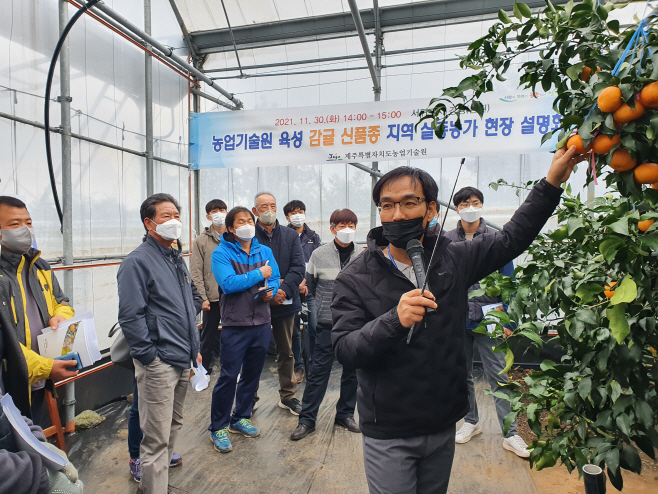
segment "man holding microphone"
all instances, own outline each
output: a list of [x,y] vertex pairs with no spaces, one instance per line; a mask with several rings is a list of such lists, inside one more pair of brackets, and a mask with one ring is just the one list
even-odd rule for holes
[[[438,186],[427,172],[409,167],[396,168],[382,177],[373,189],[373,199],[379,209],[382,226],[369,232],[367,250],[340,273],[335,281],[332,306],[333,331],[332,342],[339,361],[347,368],[356,368],[359,386],[357,398],[363,441],[364,462],[370,493],[447,493],[455,446],[455,425],[469,411],[465,356],[463,350],[468,288],[521,254],[537,236],[559,202],[562,191],[560,185],[568,179],[576,163],[583,160],[572,147],[557,150],[545,179],[540,181],[501,232],[477,237],[471,242],[452,242],[425,230],[437,212]],[[435,256],[428,273],[428,285],[433,289],[421,295],[406,247],[411,239],[421,240],[427,265],[437,241]],[[407,345],[407,334],[416,322],[413,336]],[[437,309],[426,316],[426,308]]]

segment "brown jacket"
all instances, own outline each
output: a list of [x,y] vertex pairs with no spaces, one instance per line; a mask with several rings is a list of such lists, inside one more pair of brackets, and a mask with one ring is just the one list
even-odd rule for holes
[[190,273],[193,281],[196,286],[199,293],[204,301],[214,302],[218,302],[220,297],[219,287],[216,281],[211,268],[212,262],[212,254],[219,244],[213,233],[212,227],[204,229],[205,231],[195,239],[193,243],[190,267]]

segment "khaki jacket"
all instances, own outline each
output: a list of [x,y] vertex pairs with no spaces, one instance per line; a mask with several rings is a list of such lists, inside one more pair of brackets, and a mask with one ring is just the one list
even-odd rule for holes
[[219,288],[212,271],[212,253],[218,247],[219,243],[216,239],[211,228],[204,229],[206,230],[193,241],[192,252],[190,264],[190,273],[193,281],[199,293],[204,301],[214,302],[218,302],[220,297]]

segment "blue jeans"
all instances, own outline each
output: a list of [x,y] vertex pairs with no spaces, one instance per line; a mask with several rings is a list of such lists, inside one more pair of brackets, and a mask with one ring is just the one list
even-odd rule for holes
[[130,410],[128,422],[128,447],[131,460],[140,458],[140,446],[143,435],[140,427],[140,423],[138,407],[138,392],[136,380],[134,380],[133,401],[132,406]]
[[[224,326],[221,332],[221,346],[220,355],[221,367],[220,374],[213,390],[211,409],[211,423],[208,429],[212,432],[220,430],[245,418],[250,418],[254,402],[254,396],[257,390],[271,335],[271,325],[268,323],[263,325],[242,327],[230,326]],[[241,374],[240,382],[236,384],[238,374]],[[235,409],[230,413],[235,399]]]

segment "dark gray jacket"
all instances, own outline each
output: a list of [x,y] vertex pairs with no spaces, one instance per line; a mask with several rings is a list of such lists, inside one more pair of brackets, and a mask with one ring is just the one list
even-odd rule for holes
[[[502,302],[501,296],[493,297],[485,294],[477,297],[470,298],[468,302],[467,329],[474,329],[478,326],[484,315],[482,311],[483,307],[489,305]],[[459,219],[456,229],[444,233],[448,239],[454,242],[466,241],[465,232]],[[475,233],[473,239],[484,234],[495,234],[497,230],[487,226],[485,220],[481,218],[479,227]],[[512,276],[514,271],[513,261],[511,261],[498,269],[503,274],[507,276]],[[469,288],[469,293],[480,288],[480,284],[476,283]]]
[[195,362],[199,349],[199,335],[195,321],[196,315],[201,309],[202,300],[198,295],[194,296],[191,278],[186,266],[178,250],[165,248],[159,242],[149,235],[144,242],[128,255],[121,265],[117,274],[119,301],[119,323],[131,350],[131,356],[147,366],[158,355],[163,362],[179,368],[190,368],[191,362]]
[[[331,306],[334,280],[342,268],[339,255],[335,242],[333,241],[316,249],[312,254],[308,263],[306,274],[307,285],[309,290],[309,294],[316,298],[317,316],[317,322],[331,326],[332,322]],[[349,260],[344,264],[346,265],[363,251],[355,248],[352,252]]]

